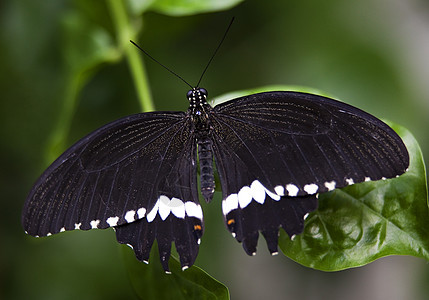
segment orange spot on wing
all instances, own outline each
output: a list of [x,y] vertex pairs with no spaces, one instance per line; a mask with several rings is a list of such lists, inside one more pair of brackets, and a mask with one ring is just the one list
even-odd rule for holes
[[202,230],[202,229],[201,225],[194,225],[194,230]]
[[230,225],[235,223],[235,220],[234,219],[230,219],[227,221],[227,225]]

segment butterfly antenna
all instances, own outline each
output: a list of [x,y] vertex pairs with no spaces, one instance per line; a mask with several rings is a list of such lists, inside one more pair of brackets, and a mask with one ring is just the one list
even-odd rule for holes
[[163,64],[161,63],[153,57],[147,52],[134,42],[131,39],[130,42],[140,50],[151,59],[155,62],[157,63],[175,76],[181,80],[186,84],[192,89],[194,87],[190,84],[184,79],[179,75],[167,67]]
[[226,37],[227,33],[228,33],[235,18],[233,17],[230,22],[221,40],[211,57],[205,68],[202,73],[198,82],[196,86],[198,87],[204,75],[212,61],[220,48]]

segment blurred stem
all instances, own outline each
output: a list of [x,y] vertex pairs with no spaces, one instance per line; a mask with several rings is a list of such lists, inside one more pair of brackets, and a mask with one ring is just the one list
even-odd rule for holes
[[132,76],[142,111],[146,112],[154,110],[154,107],[147,78],[143,60],[141,55],[133,45],[129,41],[135,37],[135,32],[131,26],[125,6],[125,1],[119,0],[108,0],[107,2],[116,30],[119,45],[124,51]]
[[50,136],[47,145],[44,164],[50,163],[63,152],[66,146],[66,136],[69,131],[76,105],[78,95],[90,76],[89,72],[83,72],[79,74],[72,73],[69,80],[66,80],[67,84],[64,95],[63,107],[60,111],[58,118],[58,122]]

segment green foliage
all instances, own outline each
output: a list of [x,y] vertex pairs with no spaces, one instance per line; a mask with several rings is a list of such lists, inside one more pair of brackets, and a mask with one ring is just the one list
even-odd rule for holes
[[152,249],[150,261],[149,265],[137,261],[133,251],[127,247],[123,246],[123,250],[125,261],[131,281],[136,293],[140,299],[182,299],[186,300],[191,299],[229,299],[229,293],[226,287],[195,265],[183,272],[178,260],[174,256],[170,258],[169,266],[172,274],[166,274],[159,263],[158,249],[155,243]]

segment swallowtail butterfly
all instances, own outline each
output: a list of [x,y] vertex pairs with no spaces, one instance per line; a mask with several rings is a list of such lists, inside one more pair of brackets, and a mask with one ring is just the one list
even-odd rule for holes
[[[203,212],[199,202],[199,190],[206,201],[211,202],[215,190],[214,161],[222,190],[222,210],[226,226],[249,255],[255,255],[259,232],[263,235],[272,254],[277,254],[279,229],[283,228],[291,238],[303,231],[306,215],[317,208],[317,194],[361,182],[395,177],[405,172],[409,164],[408,152],[400,137],[387,125],[370,114],[341,102],[313,94],[279,91],[258,93],[228,101],[212,107],[207,102],[208,93],[204,88],[194,87],[186,94],[190,104],[187,112],[150,112],[131,115],[112,122],[96,130],[77,142],[56,159],[39,178],[28,195],[22,213],[22,224],[28,234],[38,237],[75,229],[114,228],[118,242],[131,246],[140,261],[148,262],[151,248],[156,238],[163,268],[167,273],[172,242],[179,254],[182,270],[190,267],[196,259],[204,229]],[[197,173],[198,163],[200,172],[200,188],[198,189]],[[188,84],[185,80],[167,68],[171,72]]]
[[218,173],[222,190],[222,209],[226,226],[249,255],[255,255],[259,232],[263,235],[272,254],[277,254],[278,234],[281,227],[291,237],[303,231],[305,215],[317,208],[317,194],[356,183],[395,177],[405,172],[409,164],[408,152],[401,139],[390,127],[370,114],[341,102],[313,94],[279,91],[254,94],[236,99],[211,107],[207,102],[207,90],[197,87],[186,93],[190,106],[186,112],[150,112],[131,115],[105,125],[77,142],[52,163],[35,184],[27,198],[22,215],[23,228],[32,236],[46,236],[68,230],[114,227],[118,242],[132,246],[138,260],[148,262],[151,247],[156,238],[163,267],[167,272],[171,246],[174,241],[183,270],[194,264],[204,229],[203,212],[199,203],[197,176],[198,162],[200,173],[200,191],[207,202],[211,202],[215,189],[213,158]]

